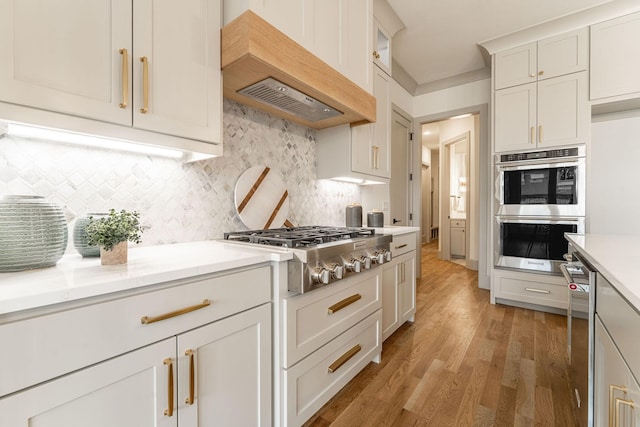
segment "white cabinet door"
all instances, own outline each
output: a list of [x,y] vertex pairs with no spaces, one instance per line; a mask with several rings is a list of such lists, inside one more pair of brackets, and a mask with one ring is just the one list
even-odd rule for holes
[[[78,371],[19,393],[0,399],[0,426],[29,427],[35,426],[50,427],[162,427],[177,426],[176,399],[175,394],[170,391],[169,376],[175,385],[175,338],[170,338],[160,342]],[[174,412],[171,416],[165,415],[172,397]],[[172,364],[165,364],[164,360],[169,360]]]
[[531,43],[526,45],[518,47],[501,52],[495,53],[494,72],[494,76],[495,90],[537,81],[537,43]]
[[581,143],[585,143],[586,134],[589,123],[590,113],[587,103],[587,79],[586,72],[580,72],[538,82],[537,107],[537,144],[539,148]]
[[451,227],[450,235],[451,247],[450,245],[451,256],[466,257],[466,248],[465,227]]
[[397,278],[398,262],[394,260],[390,263],[384,265],[382,269],[382,339],[385,340],[398,328],[400,319],[398,299],[399,295]]
[[343,74],[368,92],[373,94],[373,80],[372,43],[371,36],[373,24],[373,9],[372,0],[358,0],[360,1],[347,0],[344,5],[345,25],[342,30],[342,43],[345,47],[344,52],[344,69]]
[[406,321],[413,321],[416,309],[416,255],[415,251],[404,256],[402,261],[399,265],[398,301],[400,317],[400,324],[402,324]]
[[271,304],[266,304],[261,306],[199,328],[195,330],[178,336],[178,418],[180,426],[271,426]]
[[[637,426],[640,421],[640,412],[637,408],[633,410],[622,402],[616,402],[617,398],[632,402],[637,406],[640,401],[640,388],[634,378],[611,338],[602,323],[599,316],[596,316],[595,328],[594,383],[594,426]],[[618,406],[620,418],[616,425],[615,420],[616,406]]]
[[586,27],[568,33],[538,41],[537,66],[537,76],[538,80],[542,80],[576,72],[587,70],[588,64],[588,31]]
[[495,152],[535,148],[536,132],[536,83],[532,83],[495,91],[494,114],[495,144]]
[[[0,101],[131,126],[131,109],[120,108],[125,89],[125,97],[130,100],[131,85],[126,84],[128,68],[123,72],[123,65],[130,67],[132,42],[131,25],[131,0],[120,1],[98,0],[94,1],[74,0],[63,0],[52,2],[33,0],[1,0],[0,20]],[[121,54],[120,49],[126,49],[128,58],[124,58],[125,51]]]
[[391,174],[390,146],[391,142],[391,109],[389,76],[377,67],[375,67],[374,82],[374,94],[376,98],[376,123],[369,125],[363,125],[352,128],[352,171],[385,178],[389,178]]
[[640,43],[636,42],[640,39],[640,12],[604,22],[591,26],[590,99],[594,100],[609,97],[629,94],[640,91]]
[[[179,2],[171,2],[152,0],[141,0],[134,3],[133,19],[134,46],[133,69],[133,127],[193,139],[214,142],[221,142],[222,93],[221,88],[220,52],[221,2],[217,0],[187,0]],[[141,59],[146,57],[146,65]]]

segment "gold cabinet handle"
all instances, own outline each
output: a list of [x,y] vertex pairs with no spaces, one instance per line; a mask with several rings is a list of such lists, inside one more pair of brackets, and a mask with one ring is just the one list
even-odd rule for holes
[[164,410],[164,415],[170,417],[173,415],[174,409],[174,389],[173,366],[173,362],[171,358],[167,358],[163,360],[163,364],[168,366],[168,390],[167,394],[168,398],[168,408]]
[[538,75],[541,76],[544,74],[544,71],[542,70],[538,72]]
[[128,52],[126,48],[118,50],[122,57],[121,64],[122,62],[121,81],[121,88],[122,88],[120,108],[126,108],[128,104],[128,84],[129,80],[128,73]]
[[615,399],[614,396],[616,391],[621,391],[626,397],[627,389],[625,386],[621,386],[610,384],[609,389],[609,426],[615,426],[614,421],[615,421],[614,412],[614,403]]
[[530,129],[530,144],[533,144],[535,141],[535,127],[532,126]]
[[206,307],[210,305],[211,301],[205,298],[202,303],[188,307],[177,310],[171,312],[156,316],[144,316],[140,319],[142,324],[149,324],[175,317],[195,311]]
[[352,348],[345,353],[328,367],[328,373],[332,373],[336,371],[343,365],[347,362],[361,350],[361,346],[358,344]]
[[403,248],[407,246],[407,244],[401,244],[403,245],[395,246],[395,249],[399,249]]
[[620,409],[621,405],[626,405],[630,407],[631,409],[635,409],[635,405],[633,401],[631,400],[624,399],[620,398],[616,398],[615,401],[615,411],[614,422],[613,426],[619,426],[620,418]]
[[195,381],[195,371],[194,358],[194,354],[193,350],[189,349],[185,351],[185,355],[189,357],[189,396],[185,400],[185,404],[191,405],[194,403]]
[[141,113],[146,114],[148,111],[148,91],[149,82],[148,69],[148,57],[144,56],[139,58],[142,63],[142,80],[143,102],[143,106],[140,110]]
[[380,59],[380,55],[377,51],[373,51],[373,55],[375,59]]
[[542,125],[539,125],[538,138],[539,142],[542,143],[543,141],[543,129]]
[[348,306],[361,299],[363,297],[359,294],[355,294],[342,300],[336,303],[328,308],[328,314],[333,314],[338,311]]

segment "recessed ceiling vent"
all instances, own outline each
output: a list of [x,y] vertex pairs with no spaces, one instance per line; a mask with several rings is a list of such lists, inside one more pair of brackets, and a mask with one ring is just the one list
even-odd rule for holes
[[344,114],[314,98],[280,82],[273,78],[267,78],[237,92],[259,101],[272,107],[302,118],[311,122],[315,122]]

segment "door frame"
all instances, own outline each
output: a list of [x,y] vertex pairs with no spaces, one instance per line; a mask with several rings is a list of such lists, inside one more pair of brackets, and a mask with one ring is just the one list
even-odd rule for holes
[[[447,140],[442,143],[442,152],[440,158],[441,165],[440,172],[441,177],[440,182],[441,187],[440,196],[440,222],[439,226],[440,230],[440,251],[439,258],[446,260],[451,260],[451,234],[450,229],[451,219],[450,215],[452,207],[451,204],[451,170],[452,150],[454,145],[466,141],[466,158],[465,167],[467,175],[469,175],[470,147],[470,140],[471,136],[469,130]],[[465,231],[465,253],[469,255],[469,233]],[[468,212],[469,200],[474,195],[467,193],[467,198],[465,208]],[[467,224],[468,215],[469,216],[467,212],[465,220]],[[468,255],[464,257],[468,260]],[[446,212],[446,221],[444,218]]]

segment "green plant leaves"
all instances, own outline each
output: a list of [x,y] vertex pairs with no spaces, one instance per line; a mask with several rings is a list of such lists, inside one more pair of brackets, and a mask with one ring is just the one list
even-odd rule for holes
[[87,238],[87,242],[92,245],[102,246],[105,250],[110,250],[118,243],[125,241],[129,241],[140,244],[141,240],[142,229],[139,220],[139,214],[137,211],[129,212],[124,209],[117,213],[114,209],[110,209],[108,216],[102,218],[96,219],[90,216],[89,221],[86,227]]

